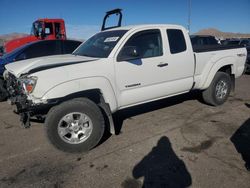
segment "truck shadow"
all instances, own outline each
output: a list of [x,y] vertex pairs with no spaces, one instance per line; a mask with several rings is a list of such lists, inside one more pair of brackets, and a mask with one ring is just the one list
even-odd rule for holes
[[[173,149],[169,140],[166,136],[162,136],[157,144],[139,163],[135,165],[132,172],[134,178],[125,180],[122,184],[122,188],[137,188],[142,187],[144,188],[153,187],[155,188],[166,187],[176,188],[183,187],[181,188],[188,187],[192,184],[192,180],[191,176],[186,167],[184,162],[178,158]],[[143,186],[137,179],[144,177]]]
[[144,104],[139,105],[121,110],[117,112],[113,115],[113,119],[114,121],[116,134],[119,134],[121,131],[123,123],[125,120],[138,115],[157,110],[171,106],[172,106],[183,103],[184,101],[193,100],[197,100],[203,103],[200,92],[198,91],[194,91],[189,93],[176,96],[151,102]]
[[[190,100],[197,100],[203,103],[203,101],[201,97],[201,93],[198,91],[192,91],[192,92],[172,97],[155,101],[144,104],[139,105],[121,110],[113,114],[113,119],[115,127],[115,134],[117,135],[121,133],[121,128],[122,130],[123,123],[125,120],[138,115],[157,110],[182,103],[182,102]],[[107,129],[106,128],[104,134],[97,146],[101,145],[103,143],[110,138],[111,135]],[[109,122],[106,116],[104,115],[106,127],[109,127],[108,122],[109,124]]]
[[[245,164],[245,168],[249,171],[250,171],[250,118],[244,122],[240,127],[233,135],[231,138],[230,138],[234,145],[238,153],[240,153],[243,160],[244,160]],[[250,105],[248,104],[245,105],[249,108],[250,108]]]
[[[155,101],[144,104],[139,105],[121,110],[113,114],[113,118],[115,127],[115,132],[117,136],[121,131],[123,123],[125,120],[138,115],[157,110],[182,103],[185,101],[192,100],[197,100],[203,103],[203,101],[201,97],[201,93],[198,91],[192,91],[192,92],[172,97]],[[105,129],[104,135],[96,147],[100,145],[110,138],[111,134],[110,135],[109,130]],[[34,123],[40,124],[44,124],[46,118],[42,117],[38,118],[38,119],[35,117],[30,119],[31,122]],[[109,121],[107,117],[103,111],[106,127],[109,127],[108,122],[109,124]]]

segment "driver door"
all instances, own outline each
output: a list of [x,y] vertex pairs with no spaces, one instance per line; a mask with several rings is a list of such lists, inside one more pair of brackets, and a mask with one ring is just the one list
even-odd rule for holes
[[124,62],[120,56],[122,53],[120,52],[117,59],[121,61],[115,62],[116,83],[118,90],[119,104],[120,108],[132,105],[153,99],[162,96],[166,94],[164,86],[166,80],[167,68],[167,63],[163,53],[163,49],[161,31],[158,29],[151,29],[138,32],[131,37],[126,43],[123,48],[130,46],[135,46],[138,51],[139,57],[133,60],[125,60]]

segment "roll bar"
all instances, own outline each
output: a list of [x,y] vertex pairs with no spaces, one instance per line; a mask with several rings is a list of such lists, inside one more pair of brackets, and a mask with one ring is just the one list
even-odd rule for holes
[[[115,10],[111,10],[107,12],[106,13],[105,17],[104,17],[102,26],[101,31],[102,31],[113,28],[120,27],[121,27],[122,15],[122,9],[113,9]],[[114,26],[108,27],[106,27],[106,20],[110,17],[108,16],[113,15],[116,14],[114,15],[119,16],[118,24]]]

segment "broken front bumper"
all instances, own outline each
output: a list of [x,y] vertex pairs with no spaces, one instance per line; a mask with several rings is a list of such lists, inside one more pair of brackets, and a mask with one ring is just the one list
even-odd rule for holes
[[48,111],[55,102],[52,101],[47,103],[34,104],[32,100],[28,99],[28,97],[24,90],[20,81],[13,75],[9,73],[8,73],[7,77],[4,79],[6,79],[8,95],[9,95],[9,100],[11,104],[16,106],[16,108],[14,111],[15,113],[20,115],[20,120],[22,124],[22,126],[26,128],[30,127],[30,118],[35,116],[38,119],[42,118]]

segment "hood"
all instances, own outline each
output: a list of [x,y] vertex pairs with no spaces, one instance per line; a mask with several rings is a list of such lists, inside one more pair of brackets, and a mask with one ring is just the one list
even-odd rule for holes
[[39,40],[34,36],[33,35],[29,35],[25,37],[22,37],[8,41],[4,44],[5,52],[8,53],[9,53],[15,49],[19,47],[24,45],[25,44],[35,41]]
[[68,55],[64,55],[48,56],[42,57],[24,60],[9,64],[8,63],[5,67],[9,72],[13,74],[17,77],[19,77],[23,74],[29,74],[40,71],[52,68],[69,65],[97,60],[97,58],[88,57],[82,56],[78,56],[70,54],[66,54]]

